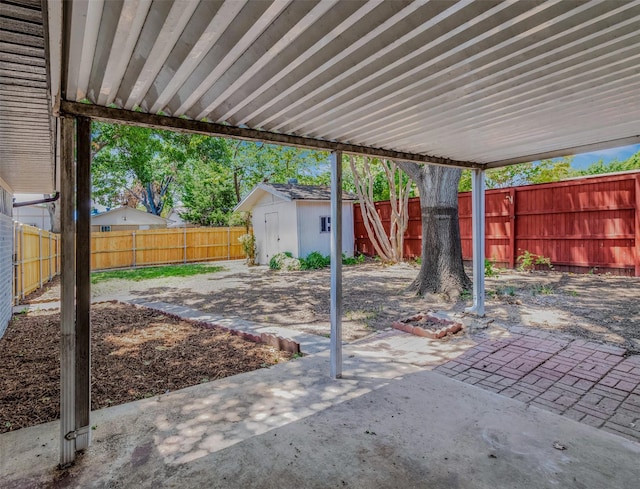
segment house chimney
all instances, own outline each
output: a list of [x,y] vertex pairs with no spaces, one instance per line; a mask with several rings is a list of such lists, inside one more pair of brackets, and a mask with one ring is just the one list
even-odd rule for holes
[[290,185],[297,185],[298,183],[298,179],[296,178],[290,178],[287,180],[287,184]]

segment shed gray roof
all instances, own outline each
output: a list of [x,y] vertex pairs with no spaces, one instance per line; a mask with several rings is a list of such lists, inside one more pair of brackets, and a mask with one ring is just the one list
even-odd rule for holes
[[[279,194],[286,196],[290,200],[331,200],[331,186],[288,184],[264,183],[259,186],[265,189],[270,187]],[[343,191],[343,200],[357,200],[357,196],[347,191]]]
[[[271,194],[285,201],[298,201],[302,200],[311,201],[331,201],[331,190],[329,186],[320,186],[289,184],[260,183],[235,207],[234,211],[251,211],[265,194]],[[358,200],[356,196],[349,192],[343,191],[343,201],[351,201]]]

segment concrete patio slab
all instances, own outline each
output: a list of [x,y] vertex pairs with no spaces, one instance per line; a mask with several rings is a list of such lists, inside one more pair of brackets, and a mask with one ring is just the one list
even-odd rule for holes
[[366,344],[345,346],[345,378],[337,381],[328,378],[328,354],[321,353],[265,369],[193,387],[154,398],[97,411],[92,414],[93,445],[67,472],[57,472],[58,422],[50,423],[0,435],[0,488],[58,487],[293,488],[351,487],[362,488],[625,488],[635,487],[640,476],[640,444],[423,369],[370,354]]

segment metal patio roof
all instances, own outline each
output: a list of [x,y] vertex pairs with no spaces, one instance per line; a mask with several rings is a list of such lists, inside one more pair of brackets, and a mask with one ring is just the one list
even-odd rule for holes
[[487,0],[415,2],[400,0],[301,1],[91,0],[48,0],[51,76],[54,107],[62,100],[182,118],[343,143],[495,166],[640,142],[640,1],[532,1],[502,2]]

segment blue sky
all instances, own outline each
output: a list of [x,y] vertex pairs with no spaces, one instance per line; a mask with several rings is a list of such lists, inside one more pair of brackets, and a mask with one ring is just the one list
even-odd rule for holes
[[606,163],[613,160],[623,160],[627,159],[634,154],[640,151],[640,144],[633,145],[615,148],[576,155],[572,163],[572,167],[578,169],[584,168],[602,159]]

